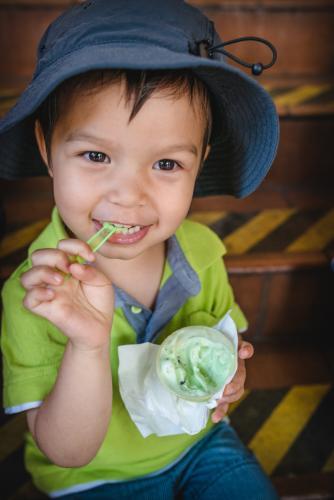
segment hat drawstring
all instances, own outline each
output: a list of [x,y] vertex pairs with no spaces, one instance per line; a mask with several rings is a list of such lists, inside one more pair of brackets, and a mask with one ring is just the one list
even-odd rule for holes
[[[265,39],[260,37],[252,36],[246,36],[227,41],[212,47],[210,47],[208,41],[204,40],[199,43],[199,52],[201,56],[212,57],[214,52],[218,52],[223,54],[238,63],[248,68],[251,68],[253,75],[257,76],[261,74],[263,70],[271,67],[276,61],[277,57],[277,53],[276,49],[272,43]],[[224,46],[230,45],[236,43],[242,42],[245,41],[254,41],[265,44],[271,49],[272,53],[272,58],[271,62],[267,64],[263,64],[260,62],[251,64],[244,61],[239,58],[233,54],[223,49]]]

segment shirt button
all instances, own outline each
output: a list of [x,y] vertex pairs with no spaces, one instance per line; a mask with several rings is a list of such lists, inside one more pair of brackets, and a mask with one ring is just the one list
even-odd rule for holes
[[138,314],[142,312],[142,309],[140,307],[136,306],[132,305],[134,306],[131,306],[131,312],[134,314]]

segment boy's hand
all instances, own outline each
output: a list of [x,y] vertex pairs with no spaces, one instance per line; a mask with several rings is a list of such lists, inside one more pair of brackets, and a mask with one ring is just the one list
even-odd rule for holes
[[239,360],[238,361],[238,367],[235,375],[231,382],[226,386],[222,398],[218,402],[218,404],[215,410],[212,414],[212,422],[217,423],[223,419],[227,413],[229,404],[234,402],[240,399],[244,392],[244,387],[246,376],[245,359],[248,359],[252,357],[254,353],[254,348],[251,343],[244,341],[239,338],[238,353]]
[[[21,276],[21,283],[27,291],[23,303],[27,309],[49,320],[63,332],[75,346],[84,349],[95,349],[105,345],[109,338],[114,306],[114,294],[112,285],[109,279],[94,267],[71,262],[69,257],[79,255],[88,262],[94,262],[95,256],[89,247],[85,242],[74,239],[67,239],[59,242],[57,249],[45,249],[36,251],[32,255],[32,268]],[[70,273],[70,277],[66,276]]]

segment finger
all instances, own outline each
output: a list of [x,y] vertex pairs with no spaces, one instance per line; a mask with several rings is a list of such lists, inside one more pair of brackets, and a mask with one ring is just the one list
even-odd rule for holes
[[75,256],[79,256],[88,261],[92,263],[95,259],[95,256],[91,249],[87,243],[78,239],[66,239],[58,241],[58,248],[67,254]]
[[245,364],[244,360],[240,360],[238,364],[238,368],[236,373],[231,382],[225,386],[223,395],[219,402],[224,402],[226,401],[231,402],[231,398],[234,398],[244,391],[244,387],[246,378],[246,373]]
[[242,341],[239,347],[238,354],[239,358],[242,359],[248,359],[252,357],[254,353],[254,348],[252,344],[248,342],[244,341]]
[[92,286],[104,286],[112,284],[106,276],[93,266],[76,263],[70,264],[70,271],[72,276],[83,283],[88,284]]
[[240,388],[244,387],[245,382],[246,378],[246,371],[244,366],[240,366],[235,376],[232,381],[228,384],[226,386],[224,391],[223,396],[228,396],[234,394],[240,390]]
[[233,386],[229,387],[226,388],[223,394],[222,399],[232,396],[239,392],[244,386],[244,381],[240,382],[242,383],[234,384]]
[[22,275],[20,279],[21,283],[25,289],[29,290],[34,287],[37,287],[45,285],[60,285],[63,281],[63,276],[59,273],[55,272],[54,269],[46,266],[34,266],[29,270]]
[[26,295],[23,300],[23,306],[30,310],[34,310],[37,306],[44,302],[48,302],[52,300],[55,296],[55,292],[51,289],[43,287],[36,287],[29,291]]
[[241,398],[245,391],[244,387],[241,387],[239,390],[230,395],[226,396],[224,395],[218,402],[219,406],[221,404],[230,404],[236,401],[237,401]]
[[213,413],[211,418],[214,423],[217,423],[223,419],[227,413],[228,409],[228,404],[223,404],[225,405],[219,405]]
[[62,271],[66,274],[69,272],[69,266],[70,264],[68,256],[64,252],[57,249],[41,249],[33,252],[31,256],[33,267],[40,266],[46,266],[52,268],[56,268]]

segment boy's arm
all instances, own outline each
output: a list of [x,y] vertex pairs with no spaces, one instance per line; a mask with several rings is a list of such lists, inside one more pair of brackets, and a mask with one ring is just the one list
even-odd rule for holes
[[27,418],[29,429],[42,452],[48,457],[50,461],[62,467],[79,467],[85,465],[93,459],[101,445],[105,436],[111,416],[112,398],[112,380],[110,367],[109,344],[92,351],[79,349],[70,342],[68,342],[55,385],[48,396],[39,408],[28,411]]
[[[30,410],[28,414],[28,425],[40,449],[51,461],[62,467],[73,467],[82,466],[93,459],[101,445],[107,429],[111,413],[112,389],[109,347],[109,342],[113,308],[113,287],[105,276],[93,267],[69,262],[68,255],[79,255],[85,259],[93,260],[94,256],[83,242],[76,240],[62,240],[56,249],[47,249],[38,251],[32,254],[33,267],[21,276],[21,281],[26,291],[24,305],[28,310],[49,320],[69,338],[54,387],[40,407],[36,410]],[[71,274],[70,280],[65,278],[57,270]],[[54,277],[61,278],[57,285]]]

